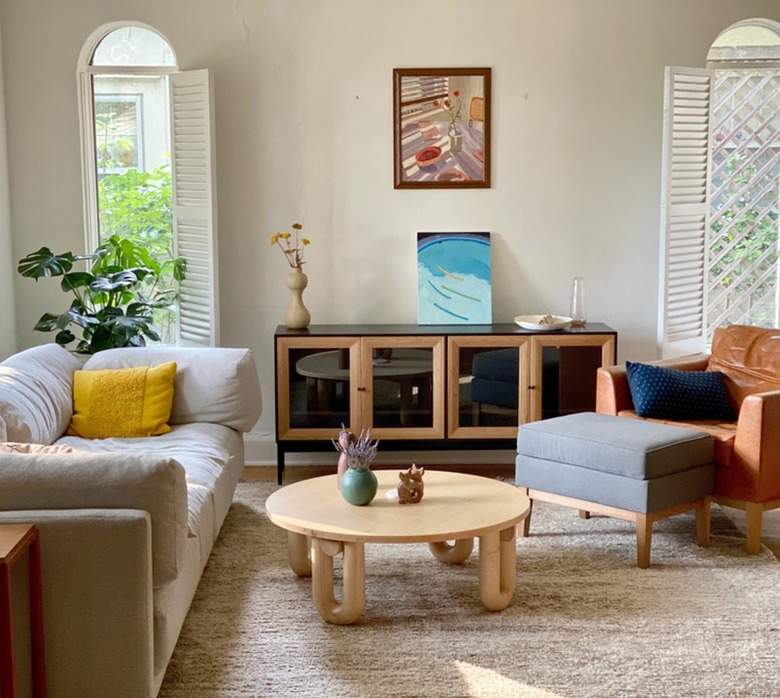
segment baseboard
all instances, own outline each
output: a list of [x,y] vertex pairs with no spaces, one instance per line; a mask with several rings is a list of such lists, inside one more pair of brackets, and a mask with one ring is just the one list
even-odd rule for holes
[[[450,451],[444,450],[412,451],[396,451],[382,452],[380,443],[380,452],[375,462],[379,465],[392,464],[416,463],[421,465],[432,464],[451,464],[456,465],[479,464],[513,464],[517,453],[512,450],[468,450]],[[276,465],[277,460],[276,444],[272,436],[254,433],[245,434],[245,463],[249,466],[259,466]],[[286,454],[285,463],[291,465],[330,465],[335,463],[337,455],[335,451],[292,453]]]

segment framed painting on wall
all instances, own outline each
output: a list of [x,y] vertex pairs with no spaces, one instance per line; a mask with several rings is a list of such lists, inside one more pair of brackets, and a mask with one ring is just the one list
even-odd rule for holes
[[393,69],[394,146],[394,188],[490,188],[490,174],[491,68],[420,68],[416,69]]
[[418,286],[418,324],[492,324],[490,233],[486,232],[439,233],[423,232],[417,234]]

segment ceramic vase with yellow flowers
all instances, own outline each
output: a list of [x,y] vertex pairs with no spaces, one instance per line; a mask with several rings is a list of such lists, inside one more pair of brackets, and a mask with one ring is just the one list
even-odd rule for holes
[[302,268],[304,247],[310,244],[310,240],[301,236],[302,224],[296,223],[292,225],[294,233],[275,233],[271,238],[271,245],[278,245],[284,254],[290,268],[286,281],[287,286],[292,294],[292,301],[285,314],[284,321],[287,328],[292,329],[305,329],[309,325],[311,317],[303,302],[303,290],[308,286],[308,279]]

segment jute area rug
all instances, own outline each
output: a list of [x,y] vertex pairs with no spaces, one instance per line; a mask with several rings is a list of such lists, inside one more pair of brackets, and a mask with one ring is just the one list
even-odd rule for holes
[[204,696],[419,697],[682,696],[780,696],[780,565],[766,548],[755,558],[744,554],[744,540],[728,518],[713,506],[713,545],[706,550],[695,545],[695,517],[685,514],[654,525],[651,569],[635,568],[635,534],[631,523],[600,517],[582,521],[574,510],[540,503],[535,506],[530,539],[518,538],[517,587],[513,604],[500,614],[486,612],[479,601],[477,550],[463,565],[447,566],[435,560],[424,545],[366,545],[366,611],[354,626],[338,627],[323,622],[312,605],[310,581],[297,578],[287,564],[286,533],[266,520],[263,503],[276,486],[269,483],[242,483],[205,571],[161,689],[161,698]]

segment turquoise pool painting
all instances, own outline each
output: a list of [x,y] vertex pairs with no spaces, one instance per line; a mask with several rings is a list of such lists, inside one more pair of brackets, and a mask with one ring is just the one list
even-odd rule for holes
[[490,233],[417,233],[418,281],[418,324],[492,324],[492,315]]

